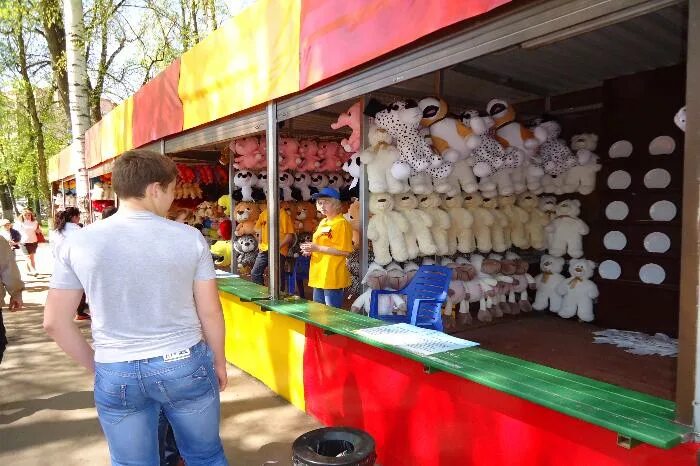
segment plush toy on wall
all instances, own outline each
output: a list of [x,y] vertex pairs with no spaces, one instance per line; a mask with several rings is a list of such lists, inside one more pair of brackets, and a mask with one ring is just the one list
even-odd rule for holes
[[292,187],[294,183],[295,179],[293,175],[289,172],[281,171],[278,175],[278,184],[279,188],[282,192],[282,199],[285,201],[291,201],[295,199],[292,196]]
[[598,135],[590,133],[574,135],[571,140],[571,149],[576,152],[579,164],[569,169],[565,175],[564,184],[564,192],[569,193],[577,192],[584,195],[590,194],[595,190],[596,182],[596,175],[602,168],[599,162],[599,158],[594,152],[597,146]]
[[236,203],[234,210],[234,219],[236,223],[235,236],[251,235],[254,234],[256,230],[254,228],[261,211],[259,206],[252,202],[243,201],[243,202]]
[[310,202],[300,202],[296,204],[296,214],[293,220],[295,230],[299,233],[313,233],[317,227],[318,223],[316,216],[316,207]]
[[410,177],[412,171],[419,172],[427,171],[432,178],[444,178],[448,176],[452,169],[451,163],[443,161],[441,157],[433,151],[428,142],[420,133],[420,122],[422,118],[422,113],[416,101],[411,100],[395,102],[389,106],[385,106],[372,98],[365,109],[365,114],[374,118],[377,126],[384,129],[395,139],[400,155],[399,160],[394,163],[391,169],[392,175],[398,179],[405,180]]
[[503,141],[504,148],[512,147],[521,152],[523,160],[535,156],[536,151],[540,143],[533,133],[523,125],[515,120],[516,113],[512,105],[501,99],[493,99],[487,105],[487,112],[493,119],[495,126],[495,130],[499,140]]
[[491,211],[483,206],[484,200],[480,194],[475,193],[465,195],[464,206],[471,214],[473,219],[472,230],[474,237],[475,245],[479,252],[484,253],[492,251],[491,228],[494,224],[495,220],[494,216]]
[[449,116],[447,103],[442,99],[428,97],[419,101],[418,105],[422,113],[421,126],[428,129],[433,146],[444,159],[449,162],[454,162],[467,159],[473,149],[479,146],[481,142],[479,135],[486,131],[486,126],[480,119],[477,112],[469,127],[456,118]]
[[336,141],[324,141],[319,143],[317,155],[320,164],[318,170],[321,172],[336,172],[342,169],[342,167],[344,160],[341,156],[341,147]]
[[580,210],[580,201],[568,199],[561,202],[557,205],[555,213],[555,218],[547,225],[546,230],[551,236],[551,242],[549,245],[549,254],[560,257],[566,254],[573,258],[578,258],[583,255],[582,240],[582,235],[587,235],[590,231],[587,224],[579,218]]
[[489,198],[484,197],[482,205],[484,209],[489,211],[494,220],[490,228],[491,242],[491,250],[500,253],[505,251],[511,246],[508,217],[500,210],[497,197]]
[[404,215],[409,224],[409,228],[405,235],[408,251],[416,250],[418,255],[424,256],[429,255],[435,255],[437,252],[437,247],[432,237],[430,229],[433,225],[433,217],[422,210],[419,209],[419,202],[417,197],[413,193],[394,194],[395,209],[399,212]]
[[344,215],[345,219],[349,222],[352,228],[352,242],[354,249],[360,248],[361,244],[360,217],[360,204],[358,199],[354,199],[350,205],[347,211]]
[[254,185],[254,187],[259,189],[263,191],[265,199],[268,197],[268,180],[266,171],[262,171],[255,174],[257,176],[257,180]]
[[[473,167],[473,174],[481,178],[490,177],[500,170],[505,169],[512,169],[518,167],[522,161],[522,155],[514,150],[507,151],[496,137],[493,127],[493,120],[487,119],[484,122],[489,129],[480,136],[481,141],[480,145],[473,150],[469,158],[469,162]],[[495,183],[490,185],[480,179],[480,190],[491,190],[495,189]],[[470,123],[472,116],[467,113],[461,115],[462,122]]]
[[252,194],[253,188],[257,184],[259,180],[255,173],[247,170],[242,170],[237,172],[234,176],[234,186],[241,190],[242,196],[242,201],[252,202],[253,200]]
[[516,204],[516,197],[512,195],[498,197],[499,209],[508,219],[508,228],[510,240],[513,246],[522,249],[526,249],[530,247],[530,243],[526,231],[526,226],[529,220],[529,216],[527,212]]
[[514,286],[515,280],[513,277],[517,270],[514,262],[506,259],[500,254],[491,253],[487,258],[500,263],[500,270],[492,276],[499,282],[495,289],[495,294],[493,300],[496,311],[502,314],[520,314],[520,309],[516,306],[511,307],[508,301],[508,297]]
[[[444,327],[449,330],[455,327],[455,317],[453,314],[454,307],[468,298],[463,280],[457,278],[454,271],[457,265],[451,258],[443,258],[440,265],[452,269],[452,277],[448,287],[447,298],[445,303],[444,314],[447,318],[443,320]],[[466,314],[461,314],[463,324],[471,324],[472,319],[471,314],[467,312]]]
[[554,176],[559,176],[578,164],[578,160],[570,148],[559,137],[561,133],[561,126],[557,121],[550,119],[544,119],[535,129],[534,133],[540,143],[538,150],[539,161],[545,173]]
[[297,161],[297,170],[300,171],[311,172],[318,171],[321,165],[318,155],[318,142],[313,139],[304,139],[300,141],[299,154],[299,158]]
[[[368,270],[361,282],[370,288],[359,296],[351,305],[351,311],[357,313],[363,313],[369,316],[372,290],[379,290],[388,289],[387,271],[381,266],[375,262],[368,265]],[[403,299],[399,295],[393,294],[384,294],[378,296],[378,307],[377,311],[379,315],[389,315],[406,310],[406,305]]]
[[247,273],[252,267],[256,260],[258,246],[257,241],[253,235],[244,235],[236,238],[233,242],[233,248],[237,254],[237,260],[238,268],[241,273]]
[[328,182],[327,186],[335,189],[338,191],[342,190],[345,186],[345,181],[342,173],[337,172],[335,173],[329,173],[327,177],[328,177]]
[[394,206],[393,197],[389,194],[383,194],[371,193],[368,207],[372,216],[369,220],[366,234],[368,239],[371,240],[376,262],[380,265],[387,265],[393,260],[404,262],[409,258],[404,236],[409,227],[408,222],[400,213],[393,210]]
[[219,259],[215,259],[214,262],[215,266],[224,268],[231,266],[232,256],[232,243],[229,239],[228,241],[217,241],[213,243],[210,247],[210,251],[212,254],[220,257]]
[[301,172],[296,172],[294,176],[293,188],[298,189],[302,201],[309,201],[311,196],[310,187],[310,177],[307,173]]
[[541,311],[548,309],[552,312],[557,312],[561,309],[562,299],[561,295],[557,291],[557,287],[563,282],[564,278],[561,272],[566,261],[561,257],[557,257],[545,254],[540,258],[540,267],[541,273],[535,277],[536,295],[532,306],[534,310]]
[[433,193],[424,195],[418,197],[419,203],[419,209],[426,214],[431,217],[432,221],[430,232],[437,249],[437,254],[442,255],[448,254],[449,249],[447,233],[451,225],[449,214],[440,208],[441,202],[439,195]]
[[[521,312],[531,312],[532,306],[528,297],[528,290],[536,290],[536,284],[535,279],[528,272],[529,266],[528,262],[524,260],[519,256],[511,251],[506,254],[506,259],[511,261],[515,264],[516,270],[515,274],[513,275],[514,281],[512,289],[509,295],[509,305],[512,307],[517,306]],[[516,298],[519,293],[519,299]]]
[[559,295],[563,296],[563,302],[561,308],[558,313],[560,317],[565,318],[576,316],[582,321],[587,322],[593,321],[595,317],[593,311],[593,302],[599,295],[598,287],[590,278],[592,277],[596,266],[594,262],[584,259],[572,259],[569,264],[569,271],[570,277],[565,279],[558,285],[556,290]]
[[336,122],[331,124],[331,128],[335,130],[348,125],[352,131],[351,135],[347,138],[342,139],[340,143],[341,147],[348,153],[354,153],[358,151],[360,147],[360,143],[361,135],[360,128],[362,112],[361,107],[361,102],[359,101],[354,104],[344,113],[340,114]]
[[464,207],[464,199],[460,191],[453,196],[445,195],[444,202],[444,207],[450,217],[450,228],[448,231],[448,248],[451,254],[453,254],[458,251],[461,253],[472,253],[476,248],[476,246],[472,229],[474,219],[470,211]]
[[412,172],[412,174],[409,178],[408,183],[410,187],[410,191],[417,195],[422,195],[429,194],[435,192],[433,184],[433,180],[431,176],[425,172]]
[[374,124],[370,124],[368,131],[368,137],[369,147],[359,154],[361,162],[366,165],[369,192],[378,193],[389,193],[394,194],[407,192],[409,188],[407,182],[398,179],[392,175],[392,166],[398,161],[400,154],[398,149],[392,145],[392,137],[387,131],[378,127]]
[[282,137],[278,146],[278,155],[279,159],[278,164],[278,170],[283,171],[293,171],[298,170],[298,168],[302,159],[299,150],[300,146],[299,142],[296,138],[286,137]]
[[225,216],[230,216],[231,210],[231,197],[229,194],[225,194],[221,196],[220,196],[217,201],[217,205],[221,207]]
[[310,175],[310,187],[312,188],[312,192],[317,192],[324,187],[328,186],[328,178],[325,174],[316,172]]
[[351,190],[356,187],[362,172],[361,164],[362,164],[361,158],[359,155],[355,154],[343,164],[342,168],[346,182]]
[[546,250],[545,235],[544,229],[549,222],[549,217],[539,209],[539,199],[534,193],[527,192],[521,194],[518,198],[517,205],[526,212],[528,219],[524,226],[525,230],[526,240],[530,247],[539,250]]
[[460,303],[459,312],[461,314],[469,313],[469,303],[479,302],[479,309],[477,315],[477,319],[482,322],[491,322],[494,318],[487,309],[492,306],[491,297],[488,295],[493,295],[493,289],[497,285],[497,281],[490,276],[488,272],[483,267],[484,257],[478,254],[472,254],[470,262],[460,256],[456,261],[458,266],[463,263],[468,263],[471,267],[473,271],[473,276],[469,279],[464,281],[465,290],[467,295],[465,300]]
[[257,136],[249,136],[251,137],[246,137],[235,139],[230,146],[230,149],[237,154],[233,159],[233,167],[237,170],[255,170],[263,168],[266,166],[266,159]]

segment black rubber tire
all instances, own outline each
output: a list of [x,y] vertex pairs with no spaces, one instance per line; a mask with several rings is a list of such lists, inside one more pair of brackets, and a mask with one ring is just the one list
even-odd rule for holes
[[[371,466],[375,464],[376,456],[374,439],[367,433],[357,429],[342,427],[331,427],[313,430],[302,435],[295,440],[292,446],[293,455],[292,460],[293,466]],[[343,456],[335,456],[347,450],[351,451]]]

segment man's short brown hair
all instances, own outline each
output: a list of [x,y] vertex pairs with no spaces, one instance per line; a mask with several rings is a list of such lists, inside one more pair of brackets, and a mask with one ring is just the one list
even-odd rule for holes
[[150,184],[156,182],[164,189],[177,178],[177,171],[175,163],[166,156],[148,150],[134,150],[126,152],[115,161],[112,177],[113,188],[117,196],[125,199],[132,198],[144,198],[146,187]]

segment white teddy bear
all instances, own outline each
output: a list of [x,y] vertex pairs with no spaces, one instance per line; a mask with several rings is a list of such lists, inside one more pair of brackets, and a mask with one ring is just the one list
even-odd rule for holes
[[[252,196],[252,190],[254,186],[258,185],[259,179],[255,173],[247,170],[240,170],[234,176],[234,186],[242,191],[242,201],[253,202],[254,200]],[[265,183],[264,187],[265,193],[267,189],[267,183]]]
[[535,277],[536,291],[535,300],[532,305],[533,309],[540,311],[548,309],[553,312],[559,312],[562,304],[562,297],[557,293],[557,288],[564,280],[564,276],[560,273],[563,269],[565,262],[563,258],[544,254],[540,260],[540,267],[541,273]]
[[447,255],[449,250],[448,243],[448,237],[447,232],[451,225],[451,219],[447,212],[440,208],[441,202],[439,195],[435,193],[419,196],[419,205],[421,210],[432,218],[431,234],[437,248],[437,255]]
[[474,220],[471,214],[467,209],[463,207],[464,201],[463,195],[459,192],[453,196],[447,195],[443,201],[445,210],[450,217],[451,226],[448,232],[448,246],[449,254],[452,255],[458,251],[461,253],[471,253],[476,249],[472,227]]
[[484,198],[478,193],[465,194],[464,206],[470,213],[473,219],[472,232],[474,239],[475,245],[479,252],[486,253],[492,251],[491,230],[496,220],[494,216],[490,210],[484,207]]
[[392,143],[392,137],[388,132],[372,124],[368,130],[368,137],[369,147],[359,154],[360,161],[367,166],[367,170],[368,188],[370,192],[379,193],[389,193],[394,194],[406,192],[410,189],[407,182],[395,178],[391,173],[391,167],[398,160],[400,155],[399,151]]
[[544,229],[550,220],[547,214],[546,214],[538,208],[539,202],[538,197],[534,194],[530,192],[526,192],[521,194],[518,198],[517,205],[527,213],[528,219],[525,225],[525,232],[529,246],[540,251],[546,249]]
[[569,199],[561,202],[557,205],[554,219],[547,225],[546,230],[551,237],[551,241],[549,245],[549,254],[555,256],[560,257],[566,254],[573,258],[578,258],[583,255],[582,236],[588,234],[590,230],[587,224],[579,218],[580,210],[580,201]]
[[410,226],[402,214],[393,210],[394,204],[393,197],[389,194],[370,193],[369,210],[372,215],[369,220],[367,230],[367,238],[371,240],[376,262],[380,265],[388,265],[393,260],[400,262],[408,261],[408,253],[404,236]]
[[563,297],[563,302],[561,308],[558,313],[561,318],[569,318],[577,315],[580,320],[585,322],[589,322],[593,321],[595,317],[593,311],[593,300],[599,296],[598,286],[590,279],[593,275],[596,264],[590,260],[582,259],[574,259],[570,261],[569,270],[570,277],[561,282],[557,287],[556,291]]
[[564,184],[563,188],[564,192],[569,193],[577,192],[584,195],[588,195],[594,191],[596,184],[596,175],[601,169],[598,156],[594,152],[597,146],[598,135],[590,133],[584,133],[573,136],[571,140],[571,149],[576,152],[579,164],[569,169],[564,176]]
[[413,252],[415,249],[417,255],[425,256],[437,254],[437,248],[431,234],[430,229],[433,225],[433,217],[418,208],[418,200],[414,194],[410,193],[394,194],[395,209],[399,212],[404,215],[409,225],[409,229],[405,234],[405,238],[409,254],[414,257]]

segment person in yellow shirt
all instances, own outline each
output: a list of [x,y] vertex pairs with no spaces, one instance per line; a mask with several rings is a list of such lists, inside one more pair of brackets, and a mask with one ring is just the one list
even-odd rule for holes
[[[253,282],[264,285],[264,271],[268,266],[269,262],[268,215],[267,207],[259,216],[255,226],[255,230],[258,235],[258,251],[251,273],[251,277]],[[280,246],[279,251],[282,256],[286,256],[288,252],[289,247],[294,240],[294,227],[290,216],[284,209],[280,209],[279,214],[279,224]]]
[[317,210],[324,216],[312,237],[312,241],[301,245],[302,253],[307,256],[311,256],[309,274],[309,287],[313,288],[313,300],[331,306],[340,308],[343,303],[343,295],[344,289],[350,286],[351,278],[346,262],[346,258],[352,251],[352,228],[350,224],[341,213],[340,195],[338,191],[327,186],[312,196],[316,203]]

